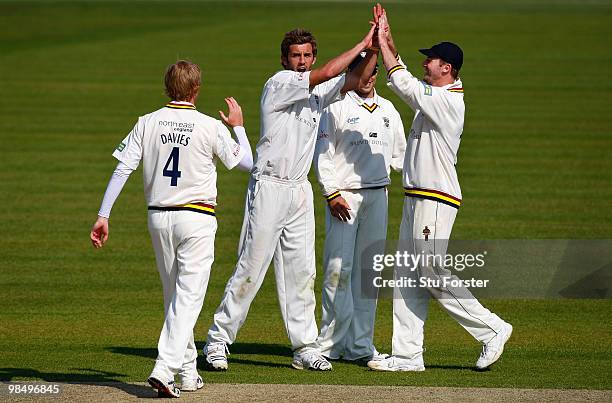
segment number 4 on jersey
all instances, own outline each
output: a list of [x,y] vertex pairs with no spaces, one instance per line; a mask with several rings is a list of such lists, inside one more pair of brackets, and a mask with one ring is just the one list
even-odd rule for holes
[[[163,170],[163,176],[170,177],[171,181],[170,186],[177,186],[178,180],[181,176],[181,172],[178,168],[179,164],[179,147],[174,147],[172,150]],[[172,169],[170,170],[168,169],[171,163],[172,161]]]

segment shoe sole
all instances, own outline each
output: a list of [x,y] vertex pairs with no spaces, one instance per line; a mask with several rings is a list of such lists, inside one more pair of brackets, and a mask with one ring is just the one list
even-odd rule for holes
[[[300,362],[293,361],[291,365],[294,369],[299,370],[303,370],[305,369],[304,365]],[[312,367],[308,367],[309,370],[316,371],[331,371],[332,369],[332,367],[324,369],[316,368]]]
[[500,349],[491,362],[486,366],[481,367],[477,366],[478,371],[479,370],[484,370],[488,368],[496,362],[498,361],[498,360],[501,356],[504,350],[505,345],[511,336],[513,331],[513,328],[510,324],[510,329],[505,339],[502,344]]
[[228,367],[227,363],[223,366],[217,367],[207,361],[205,363],[205,370],[210,371],[227,371]]
[[149,377],[147,381],[154,390],[155,388],[158,392],[158,397],[176,398],[180,398],[180,389],[178,394],[175,394],[170,388],[157,378],[153,377]]
[[388,367],[384,368],[376,367],[372,366],[368,366],[369,369],[374,371],[385,372],[421,372],[425,371],[425,367],[413,367],[393,368],[393,369]]

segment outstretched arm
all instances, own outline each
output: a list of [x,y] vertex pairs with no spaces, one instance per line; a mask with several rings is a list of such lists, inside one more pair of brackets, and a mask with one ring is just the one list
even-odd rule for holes
[[[349,65],[354,58],[358,56],[360,52],[364,51],[372,46],[372,40],[376,26],[373,24],[365,37],[358,43],[354,47],[329,61],[322,67],[311,71],[309,77],[309,85],[311,89],[317,85],[329,80],[341,74]],[[375,62],[375,56],[372,65],[372,69]],[[367,66],[363,66],[364,70]],[[356,85],[352,88],[356,88]]]
[[393,41],[390,28],[385,10],[381,8],[381,13],[378,18],[379,27],[378,36],[383,62],[387,71],[390,71],[391,69],[399,64],[396,58],[397,54],[397,50]]

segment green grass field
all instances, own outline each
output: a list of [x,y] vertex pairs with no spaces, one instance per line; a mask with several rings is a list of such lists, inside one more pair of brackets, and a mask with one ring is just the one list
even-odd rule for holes
[[[186,57],[202,65],[204,84],[197,109],[214,116],[223,105],[223,97],[233,95],[242,104],[251,143],[255,144],[259,134],[259,97],[264,81],[279,68],[279,46],[283,33],[299,25],[312,29],[319,41],[319,65],[357,42],[367,30],[371,2],[108,2],[0,2],[0,87],[4,96],[0,101],[0,232],[0,380],[34,379],[82,382],[107,381],[142,382],[151,371],[163,318],[162,293],[148,236],[140,170],[130,179],[113,210],[110,241],[103,250],[93,250],[87,236],[115,162],[110,154],[138,118],[164,104],[162,80],[165,65]],[[462,73],[468,111],[458,167],[465,202],[454,227],[455,239],[612,238],[612,93],[611,2],[601,1],[481,1],[388,2],[387,7],[397,45],[411,71],[420,72],[418,49],[447,39],[461,43],[466,55]],[[612,389],[612,300],[489,300],[485,304],[516,327],[502,360],[488,372],[480,373],[472,369],[481,348],[434,304],[426,328],[426,372],[415,374],[374,373],[353,364],[338,363],[330,374],[290,370],[291,353],[277,305],[273,275],[268,275],[230,356],[230,372],[206,374],[206,382],[363,384]],[[216,256],[205,305],[195,330],[200,347],[235,261],[247,174],[220,169]],[[376,338],[378,350],[391,350],[391,303],[387,299],[379,303]],[[390,238],[397,238],[402,200],[400,176],[394,175],[390,196]],[[322,198],[317,202],[317,250],[319,274],[324,231]],[[413,113],[385,88],[380,76],[379,93],[395,102],[408,128]]]

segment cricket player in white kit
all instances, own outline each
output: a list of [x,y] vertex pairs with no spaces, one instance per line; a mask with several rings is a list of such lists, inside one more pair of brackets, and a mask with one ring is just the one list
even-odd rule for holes
[[373,25],[366,37],[355,46],[318,69],[310,70],[316,59],[316,42],[310,32],[298,29],[286,33],[281,45],[281,60],[284,70],[275,73],[264,85],[261,100],[261,127],[260,140],[256,148],[256,159],[246,197],[246,207],[236,268],[226,287],[222,301],[215,314],[204,351],[207,368],[213,370],[227,370],[227,345],[234,343],[238,331],[245,321],[250,305],[261,285],[270,262],[274,259],[275,274],[280,308],[294,354],[292,366],[297,369],[330,370],[332,365],[316,350],[317,327],[315,320],[314,282],[316,273],[314,251],[314,214],[312,190],[307,175],[311,165],[320,117],[324,108],[342,98],[344,94],[369,78],[363,73],[367,67],[371,70],[376,62],[375,52],[368,52],[367,60],[361,68],[348,75],[340,75],[360,52],[370,47],[374,31]]
[[[323,265],[325,273],[322,296],[322,317],[319,336],[317,340],[321,353],[329,359],[361,360],[366,361],[387,356],[378,354],[373,344],[374,325],[377,299],[362,295],[361,272],[368,268],[362,267],[361,256],[367,248],[381,249],[371,253],[383,253],[387,230],[387,186],[390,182],[390,167],[401,172],[406,145],[404,128],[399,114],[390,101],[381,97],[375,90],[377,71],[376,67],[366,85],[349,92],[343,100],[329,106],[322,115],[314,157],[314,166],[324,196],[327,200],[326,221],[326,233]],[[362,60],[361,54],[349,67],[349,71],[355,68]]]
[[[416,112],[410,131],[403,169],[405,196],[402,221],[400,229],[400,241],[405,241],[408,250],[414,254],[423,253],[444,256],[453,225],[462,197],[455,167],[464,121],[465,108],[462,83],[458,76],[463,60],[463,53],[457,45],[449,42],[443,42],[430,48],[419,51],[427,56],[423,64],[426,73],[422,82],[410,73],[397,55],[384,10],[379,5],[379,41],[385,66],[388,71],[389,87]],[[392,356],[384,360],[368,362],[368,366],[374,370],[387,371],[423,371],[423,328],[427,315],[430,295],[436,298],[444,310],[477,340],[483,344],[482,352],[476,364],[477,369],[487,368],[499,358],[512,331],[512,326],[481,305],[466,287],[405,287],[395,289],[393,305],[393,331]],[[458,279],[450,270],[435,264],[425,264],[408,273],[414,276],[441,279]],[[396,267],[396,278],[400,272]]]
[[214,242],[217,225],[215,216],[216,196],[216,159],[220,159],[229,170],[236,166],[248,172],[252,167],[252,156],[246,133],[242,125],[242,114],[239,104],[232,98],[225,98],[230,110],[227,117],[220,111],[222,119],[235,130],[239,143],[235,142],[222,122],[197,111],[195,105],[201,83],[201,72],[197,65],[187,61],[179,61],[169,67],[165,75],[166,92],[172,101],[162,108],[139,118],[135,126],[112,154],[119,162],[107,188],[97,219],[90,236],[95,248],[102,247],[108,238],[108,219],[111,209],[125,182],[142,160],[145,197],[148,207],[148,224],[164,294],[165,319],[159,340],[157,361],[148,381],[164,397],[179,397],[180,391],[174,382],[175,375],[179,374],[182,391],[195,391],[204,385],[196,369],[197,350],[194,342],[193,329],[201,310],[214,257]]

